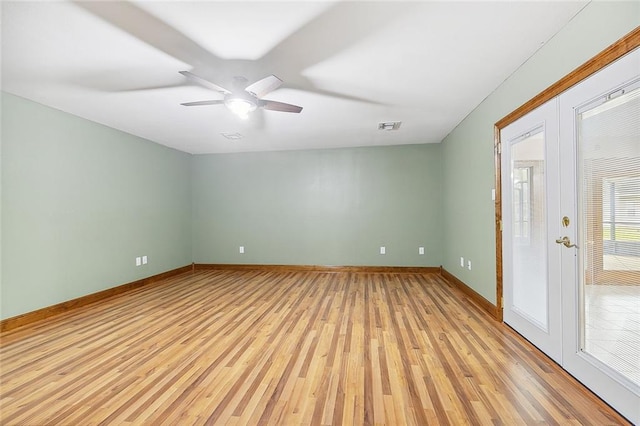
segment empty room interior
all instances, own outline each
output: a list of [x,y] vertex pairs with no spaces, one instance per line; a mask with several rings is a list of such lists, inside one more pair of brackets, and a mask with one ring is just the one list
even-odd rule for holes
[[243,1],[1,1],[0,425],[215,425],[640,424],[640,1],[499,2],[389,1]]

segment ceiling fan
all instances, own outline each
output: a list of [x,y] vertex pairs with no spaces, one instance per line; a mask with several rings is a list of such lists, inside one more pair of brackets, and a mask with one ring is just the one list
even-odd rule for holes
[[216,105],[223,104],[231,111],[240,117],[246,119],[249,113],[259,108],[270,110],[283,112],[300,113],[303,108],[295,105],[269,100],[262,99],[263,96],[278,88],[284,82],[277,77],[271,75],[244,87],[247,81],[244,77],[235,77],[234,83],[234,90],[231,91],[198,76],[188,71],[180,71],[181,74],[206,88],[219,92],[225,95],[223,100],[210,100],[182,103],[183,106],[195,106]]

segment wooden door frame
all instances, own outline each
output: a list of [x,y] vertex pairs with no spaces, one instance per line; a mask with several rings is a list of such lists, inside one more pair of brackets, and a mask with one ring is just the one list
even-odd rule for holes
[[564,77],[495,123],[494,128],[494,158],[495,180],[495,232],[496,254],[496,320],[503,322],[503,271],[502,238],[502,199],[501,176],[501,151],[500,130],[562,93],[616,60],[640,46],[640,26],[636,28]]

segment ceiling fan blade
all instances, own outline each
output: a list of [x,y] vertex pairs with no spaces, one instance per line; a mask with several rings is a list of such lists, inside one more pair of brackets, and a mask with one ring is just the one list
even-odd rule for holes
[[287,82],[287,88],[298,90],[333,98],[346,100],[364,103],[374,105],[388,105],[387,103],[372,99],[348,94],[316,87],[312,81],[302,76],[300,76],[294,80]]
[[332,3],[324,11],[282,40],[259,60],[262,69],[282,69],[278,74],[289,84],[296,75],[302,75],[307,69],[328,59],[335,57],[373,34],[377,34],[383,28],[388,26],[400,16],[410,15],[415,9],[414,2],[368,2],[341,1]]
[[143,1],[140,7],[133,2],[121,1],[72,1],[74,5],[87,11],[124,31],[130,35],[151,46],[187,64],[199,64],[211,69],[217,69],[225,64],[224,60],[216,56],[181,32],[144,9]]
[[303,108],[299,106],[294,105],[275,101],[265,100],[261,100],[260,104],[264,109],[276,111],[296,113],[300,113]]
[[222,87],[208,81],[188,71],[179,71],[179,73],[199,84],[205,87],[218,92],[225,94],[230,94],[230,91]]
[[197,101],[193,102],[181,103],[181,105],[186,106],[199,106],[214,105],[223,104],[225,100],[209,100],[205,101]]
[[260,98],[276,89],[282,85],[283,81],[274,75],[270,75],[250,85],[245,88],[246,91],[251,93],[256,97]]

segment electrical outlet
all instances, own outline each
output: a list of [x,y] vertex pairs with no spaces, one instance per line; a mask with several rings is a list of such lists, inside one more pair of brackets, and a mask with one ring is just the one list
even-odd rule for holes
[[418,250],[419,255],[423,255],[425,254],[424,247],[419,247]]
[[460,266],[464,268],[465,264],[464,262],[464,258],[462,257],[460,257]]
[[380,254],[382,255],[386,254],[386,248],[385,246],[381,246],[380,249]]
[[240,254],[244,254],[245,252],[245,247],[243,246],[239,246],[239,252]]
[[468,270],[472,270],[472,267],[471,262],[469,259],[467,262],[467,268]]
[[136,266],[141,266],[142,262],[142,261],[141,257],[136,257],[135,262],[136,262]]
[[142,255],[142,264],[144,265],[148,263],[148,258],[145,254],[143,257]]

